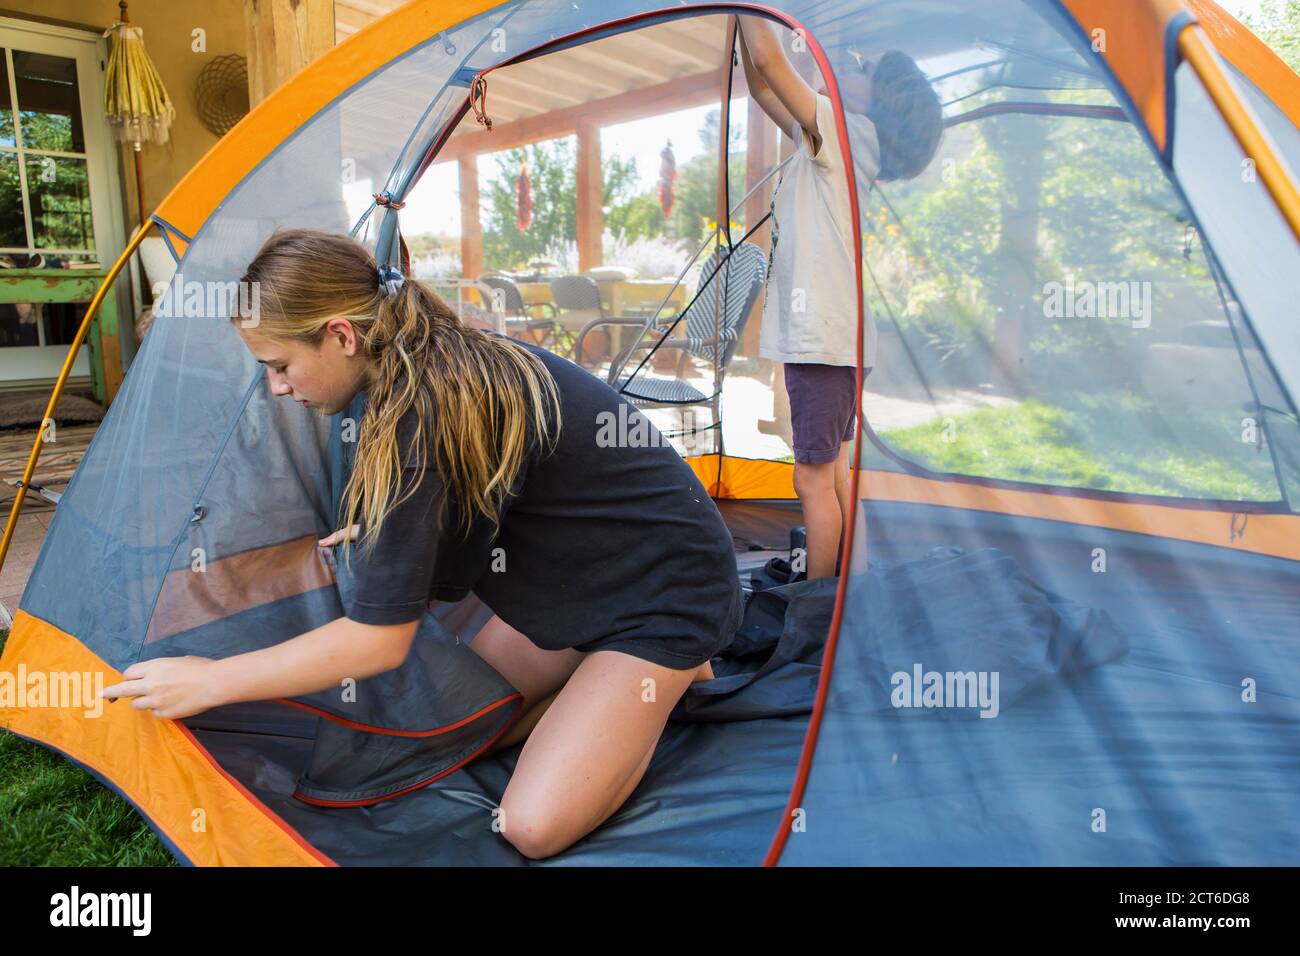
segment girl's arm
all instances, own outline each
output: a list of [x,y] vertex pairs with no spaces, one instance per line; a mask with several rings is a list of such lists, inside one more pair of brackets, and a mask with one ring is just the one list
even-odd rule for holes
[[406,657],[420,621],[391,625],[362,624],[344,616],[280,644],[219,660],[196,657],[159,658],[132,664],[123,674],[124,680],[101,692],[107,698],[134,697],[133,708],[151,710],[159,718],[180,719],[224,704],[298,696],[339,687],[345,678],[363,679],[398,667]]
[[795,122],[794,118],[776,97],[753,63],[752,59],[745,40],[745,35],[739,24],[746,18],[737,17],[740,52],[750,96],[754,99],[773,122],[788,136]]
[[756,71],[784,108],[813,138],[815,151],[820,151],[821,139],[817,129],[816,112],[816,92],[799,74],[788,60],[774,27],[763,19],[756,17],[738,17],[738,22],[748,19],[743,29],[744,42]]
[[223,698],[222,704],[298,696],[339,687],[344,678],[363,679],[396,668],[405,660],[420,621],[391,625],[363,624],[342,616],[311,631],[275,645],[215,662],[214,678]]

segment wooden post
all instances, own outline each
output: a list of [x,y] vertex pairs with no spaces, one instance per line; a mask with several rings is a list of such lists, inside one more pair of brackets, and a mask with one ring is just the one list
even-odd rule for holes
[[580,122],[577,129],[576,212],[577,247],[580,273],[598,266],[603,262],[602,238],[603,232],[603,181],[599,132],[599,127],[590,122]]
[[335,13],[333,0],[245,0],[250,106],[254,106],[300,70],[335,45]]
[[474,279],[485,270],[480,213],[480,200],[478,182],[477,155],[467,153],[460,156],[458,161],[460,199],[462,276]]
[[[576,240],[578,255],[578,269],[580,273],[603,264],[603,179],[599,132],[599,127],[594,121],[584,120],[577,123],[576,218]],[[582,356],[578,357],[579,362],[594,364],[610,353],[612,340],[609,330],[597,330],[584,339]]]
[[97,347],[99,371],[102,378],[95,386],[96,395],[106,407],[112,403],[124,379],[119,330],[116,296],[110,293],[102,302],[99,313],[92,322],[92,337]]

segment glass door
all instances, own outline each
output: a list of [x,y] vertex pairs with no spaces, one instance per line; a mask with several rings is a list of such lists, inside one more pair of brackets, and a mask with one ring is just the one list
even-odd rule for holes
[[[105,264],[105,239],[115,234],[109,214],[109,190],[114,174],[111,143],[102,109],[102,56],[98,35],[0,18],[0,252],[0,388],[46,383],[57,375],[86,307],[87,289],[92,295]],[[89,354],[83,347],[73,365],[72,385],[90,380]]]

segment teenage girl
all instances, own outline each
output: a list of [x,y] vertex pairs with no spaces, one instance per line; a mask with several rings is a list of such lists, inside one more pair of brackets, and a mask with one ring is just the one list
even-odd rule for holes
[[649,423],[634,429],[638,414],[606,384],[566,360],[534,345],[467,327],[427,285],[379,269],[368,248],[349,238],[311,229],[273,234],[251,262],[242,281],[258,283],[259,314],[235,317],[243,342],[266,371],[271,392],[328,416],[345,410],[360,391],[366,394],[353,468],[343,494],[340,529],[320,544],[342,543],[355,585],[345,616],[274,646],[220,660],[164,657],[134,664],[105,696],[133,696],[133,706],[175,720],[224,704],[306,695],[395,668],[403,661],[430,599],[457,600],[472,590],[495,613],[469,645],[524,695],[524,715],[497,748],[526,740],[497,815],[504,837],[530,859],[556,854],[593,830],[622,805],[645,773],[671,710],[692,682],[714,677],[709,660],[732,641],[744,609],[731,536],[716,506],[690,468]]

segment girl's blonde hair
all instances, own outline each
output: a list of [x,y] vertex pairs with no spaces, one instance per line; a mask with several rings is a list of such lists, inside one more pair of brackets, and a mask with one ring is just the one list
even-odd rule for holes
[[[446,489],[438,522],[443,529],[454,507],[459,530],[468,531],[479,514],[499,525],[505,497],[520,490],[515,485],[531,451],[557,442],[561,419],[558,389],[542,361],[515,342],[468,327],[430,287],[410,277],[391,295],[380,280],[376,259],[366,246],[350,237],[307,228],[275,232],[261,247],[241,280],[258,288],[256,334],[320,346],[329,320],[340,316],[351,321],[372,374],[351,473],[340,500],[340,527],[348,528],[364,517],[363,554],[372,551],[385,517],[418,488],[418,480],[402,493],[399,486],[404,465],[431,462]],[[399,445],[398,422],[413,408],[418,426],[405,463]],[[425,447],[431,424],[432,448]]]

